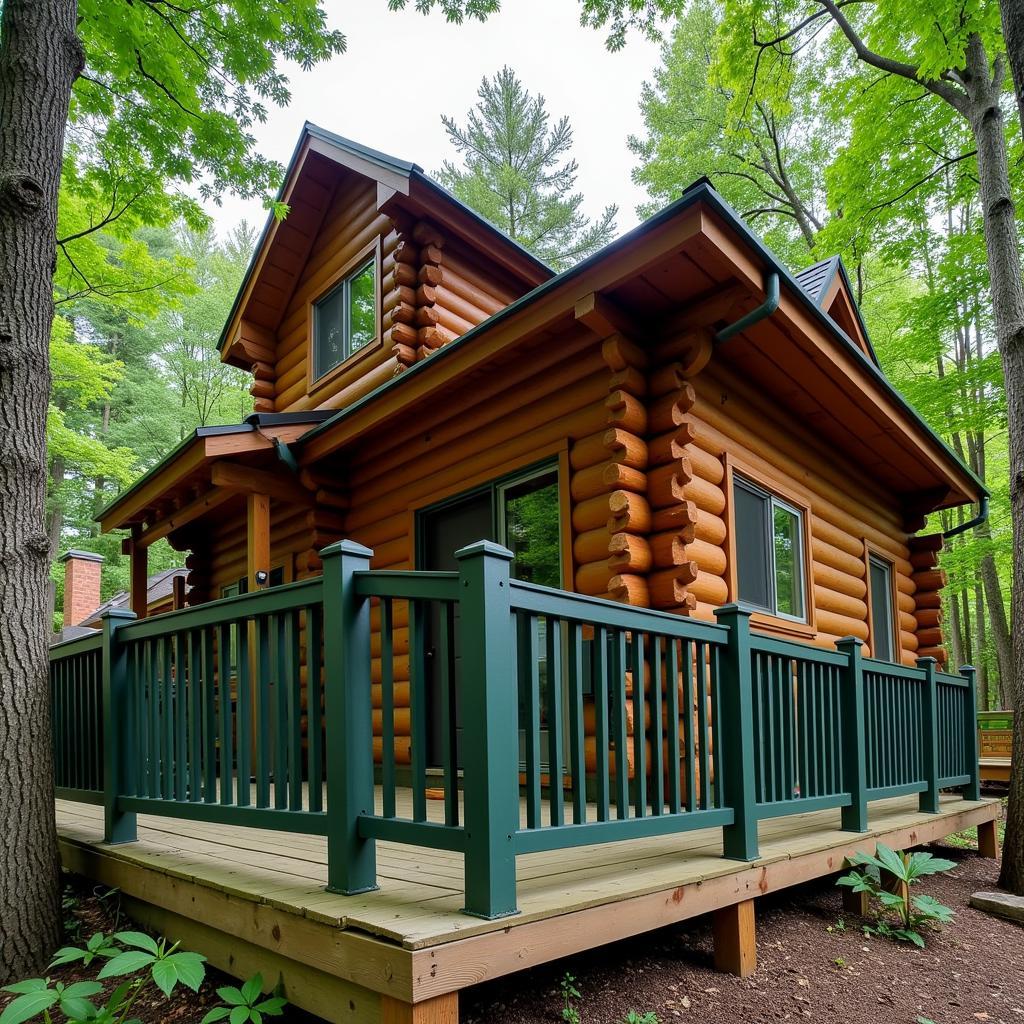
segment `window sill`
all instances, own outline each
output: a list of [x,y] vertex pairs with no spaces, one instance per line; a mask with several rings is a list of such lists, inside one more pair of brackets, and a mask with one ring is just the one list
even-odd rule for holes
[[[333,382],[341,375],[357,366],[360,362],[372,354],[383,350],[383,342],[379,336],[354,353],[348,356],[341,362],[327,370],[320,376],[314,379],[311,377],[307,379],[307,394],[311,397]],[[310,343],[307,352],[311,374],[313,351]]]
[[755,612],[751,616],[750,624],[752,629],[788,638],[814,639],[817,635],[817,631],[811,624],[798,622],[774,616],[767,613]]

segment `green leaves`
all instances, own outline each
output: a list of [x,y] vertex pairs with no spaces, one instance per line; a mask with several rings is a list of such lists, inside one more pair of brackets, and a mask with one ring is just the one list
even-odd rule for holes
[[118,949],[114,936],[108,936],[101,932],[91,936],[84,948],[72,947],[63,947],[57,951],[51,962],[51,968],[81,961],[87,967],[98,957],[104,957],[108,958],[117,955]]
[[8,1005],[0,1016],[0,1024],[20,1024],[42,1014],[56,1006],[69,1021],[79,1021],[96,1017],[97,1009],[88,998],[102,992],[103,986],[96,982],[83,981],[68,985],[57,983],[51,987],[49,979],[31,979],[4,987],[4,991],[17,994],[17,998]]
[[233,986],[225,986],[218,989],[217,994],[226,1005],[211,1009],[203,1019],[202,1024],[214,1024],[218,1021],[228,1020],[228,1024],[245,1024],[250,1021],[254,1024],[261,1024],[264,1016],[280,1016],[288,1001],[281,996],[273,996],[265,999],[261,996],[263,985],[262,976],[258,973],[246,981],[240,989]]

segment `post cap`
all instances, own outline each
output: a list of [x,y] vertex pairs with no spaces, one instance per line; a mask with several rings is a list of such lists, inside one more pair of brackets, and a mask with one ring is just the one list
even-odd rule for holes
[[927,668],[931,665],[937,664],[937,659],[932,656],[924,656],[916,659],[915,663],[918,667]]
[[962,674],[975,673],[977,670],[975,666],[969,664],[965,664],[960,666],[959,671]]
[[319,553],[321,558],[342,555],[355,556],[369,560],[374,554],[373,550],[355,541],[348,539],[342,539],[321,549]]
[[841,646],[863,646],[864,642],[860,637],[849,635],[835,641],[835,645],[837,648]]
[[753,609],[737,602],[732,602],[716,608],[715,607],[714,612],[717,618],[723,615],[740,615],[750,618],[753,613]]
[[99,617],[101,621],[109,619],[126,620],[133,620],[137,618],[136,612],[127,607],[122,606],[120,607],[112,607],[104,610]]
[[79,560],[103,563],[105,559],[103,555],[93,552],[77,549],[70,549],[60,556],[59,561],[64,562],[74,559]]
[[512,562],[515,554],[507,548],[495,542],[488,540],[479,540],[456,551],[454,556],[459,561],[473,557],[484,555]]

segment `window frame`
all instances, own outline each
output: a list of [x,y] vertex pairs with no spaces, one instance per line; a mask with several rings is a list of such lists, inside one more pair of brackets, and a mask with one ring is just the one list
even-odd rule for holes
[[[809,496],[793,481],[768,476],[727,452],[724,457],[726,473],[722,483],[726,497],[727,559],[726,581],[730,599],[751,610],[753,625],[780,633],[811,639],[817,635],[815,605],[813,600],[812,571],[812,540],[811,507]],[[736,503],[734,493],[737,480],[756,493],[760,493],[769,499],[769,509],[775,504],[796,515],[798,525],[803,615],[798,617],[777,610],[778,599],[774,566],[774,534],[771,528],[771,519],[767,524],[770,556],[769,577],[775,608],[767,608],[740,599],[736,539]]]
[[[891,664],[902,664],[902,645],[899,622],[898,593],[896,582],[896,568],[894,560],[865,540],[866,601],[867,611],[868,642],[872,658]],[[874,595],[871,574],[873,562],[884,566],[888,574],[888,612],[891,646],[891,657],[882,659],[876,651]]]
[[[381,319],[382,301],[381,268],[382,264],[379,238],[363,248],[345,263],[307,302],[307,391],[311,394],[318,390],[374,352],[378,352],[383,348]],[[372,263],[373,267],[374,287],[374,338],[355,352],[347,351],[350,343],[348,320],[349,316],[348,304],[343,308],[346,321],[343,330],[343,347],[345,354],[338,363],[318,373],[317,360],[317,307],[340,289],[345,289],[352,279]]]

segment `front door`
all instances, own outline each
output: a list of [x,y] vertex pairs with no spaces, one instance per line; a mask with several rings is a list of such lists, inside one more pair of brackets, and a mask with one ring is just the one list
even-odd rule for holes
[[[557,466],[548,466],[503,478],[463,498],[424,512],[420,518],[420,569],[451,571],[459,569],[454,552],[480,539],[496,540],[512,550],[515,557],[511,567],[512,577],[554,587],[561,586],[560,550],[561,544]],[[427,661],[427,683],[430,749],[428,753],[428,763],[439,765],[442,729],[439,668],[436,657],[439,615],[435,605],[428,616]],[[459,711],[460,669],[456,655],[454,670],[455,693],[454,724],[457,746],[461,752],[461,720]],[[456,609],[453,625],[457,652],[459,623]],[[542,721],[542,749],[546,749],[546,730]],[[542,661],[540,668],[543,679],[545,667]],[[539,648],[544,659],[544,643]]]

